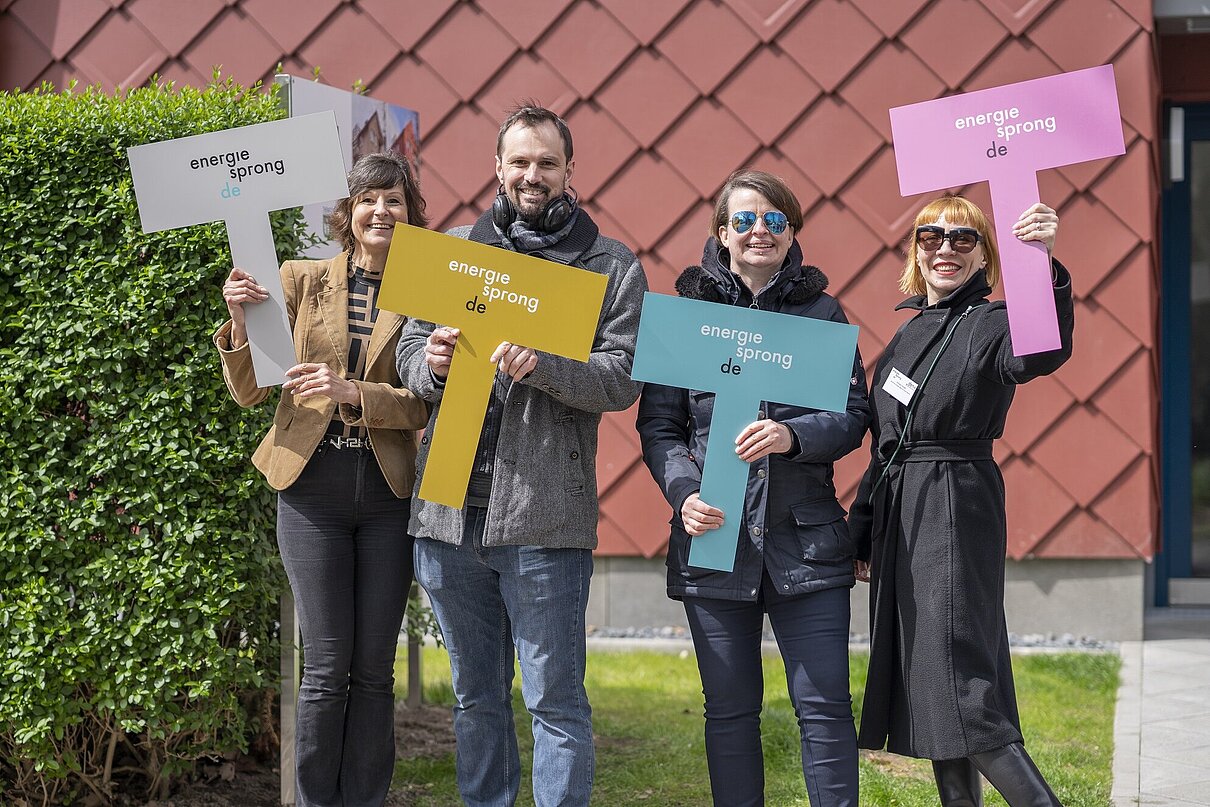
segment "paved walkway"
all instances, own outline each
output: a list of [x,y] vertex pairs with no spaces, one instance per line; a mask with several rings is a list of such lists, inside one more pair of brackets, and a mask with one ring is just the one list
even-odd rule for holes
[[1114,807],[1154,806],[1187,807],[1210,807],[1210,608],[1166,608],[1147,613],[1143,642],[1124,642],[1121,647],[1123,666],[1116,711],[1112,798]]

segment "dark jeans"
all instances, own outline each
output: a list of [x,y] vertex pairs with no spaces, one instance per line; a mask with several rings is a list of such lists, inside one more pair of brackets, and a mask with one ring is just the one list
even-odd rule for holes
[[304,668],[298,699],[296,747],[297,806],[306,807],[380,807],[385,801],[394,767],[393,668],[407,594],[412,580],[412,540],[406,533],[410,502],[396,498],[369,451],[328,449],[312,458],[296,482],[278,495],[278,546],[296,601],[304,652]]
[[812,807],[855,807],[858,803],[858,758],[848,676],[849,589],[840,587],[793,597],[781,597],[766,581],[758,603],[688,597],[683,600],[693,638],[705,699],[705,744],[714,805],[736,807],[764,804],[764,778],[760,723],[763,694],[761,654],[763,615],[767,612],[785,664],[789,694],[799,723],[804,778]]

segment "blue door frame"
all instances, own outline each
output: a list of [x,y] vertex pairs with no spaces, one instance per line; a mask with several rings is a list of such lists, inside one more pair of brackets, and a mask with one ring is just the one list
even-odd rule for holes
[[1156,573],[1155,604],[1160,607],[1169,605],[1168,580],[1192,576],[1192,487],[1190,341],[1191,184],[1187,176],[1192,141],[1210,139],[1210,104],[1184,105],[1183,164],[1186,169],[1186,180],[1169,184],[1162,193],[1162,263],[1160,321],[1161,358],[1161,502],[1162,548],[1155,558]]

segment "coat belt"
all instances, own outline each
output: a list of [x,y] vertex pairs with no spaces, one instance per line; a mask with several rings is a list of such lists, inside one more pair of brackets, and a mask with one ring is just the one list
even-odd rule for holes
[[904,443],[897,461],[908,462],[967,462],[993,459],[993,439],[967,439],[965,440],[929,440]]

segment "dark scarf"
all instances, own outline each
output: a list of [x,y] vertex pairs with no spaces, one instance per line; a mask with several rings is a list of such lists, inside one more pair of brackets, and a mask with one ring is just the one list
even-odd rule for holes
[[554,232],[545,232],[535,229],[531,223],[519,218],[509,225],[507,232],[503,231],[493,222],[493,227],[504,246],[513,251],[525,254],[541,251],[562,241],[571,231],[581,211],[576,208],[562,227]]
[[539,249],[531,251],[519,249],[511,239],[507,239],[494,224],[490,210],[483,213],[473,226],[469,236],[470,240],[519,252],[523,252],[547,260],[571,266],[593,247],[599,235],[599,229],[584,209],[578,209],[566,226],[554,234],[558,239]]
[[[675,285],[679,296],[734,305],[749,293],[740,278],[730,270],[730,254],[715,238],[711,236],[706,243],[701,266],[689,266],[678,278]],[[779,304],[801,304],[824,291],[829,284],[826,275],[817,267],[804,264],[801,247],[795,238],[782,265],[764,288],[757,293],[774,294],[774,309]]]

